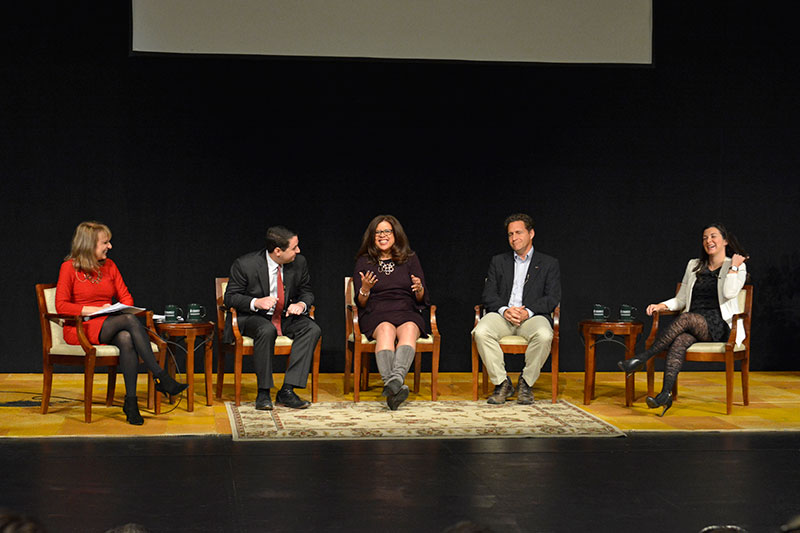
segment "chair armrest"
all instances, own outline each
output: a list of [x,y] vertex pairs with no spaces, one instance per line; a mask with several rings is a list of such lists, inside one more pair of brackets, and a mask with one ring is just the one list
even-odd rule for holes
[[78,323],[83,322],[83,317],[80,315],[73,315],[61,313],[45,313],[45,318],[55,323],[60,326],[67,324],[74,326]]
[[438,329],[436,314],[436,305],[430,305],[430,320],[431,332],[432,336],[436,337],[440,336]]
[[160,350],[164,350],[166,347],[166,342],[158,335],[153,318],[154,312],[151,310],[146,310],[141,312],[135,313],[138,316],[144,316],[145,318],[146,329],[147,329],[150,340],[158,346]]
[[476,327],[481,318],[483,307],[482,305],[475,305],[474,308],[474,326],[472,327]]
[[357,306],[350,304],[346,304],[346,310],[348,325],[351,329],[347,332],[349,336],[351,332],[354,336],[354,341],[360,344],[361,338],[361,333],[359,323]]
[[654,341],[657,335],[659,326],[659,320],[661,316],[665,316],[678,315],[681,311],[672,311],[668,310],[666,311],[654,311],[652,317],[652,323],[650,332],[645,342],[646,349],[650,347]]
[[65,325],[70,325],[75,327],[79,343],[82,348],[87,354],[91,353],[94,349],[91,342],[89,340],[84,328],[84,321],[82,315],[74,315],[59,313],[45,313],[44,317],[62,327]]
[[243,337],[239,329],[238,324],[238,314],[235,308],[231,307],[227,308],[227,310],[231,315],[231,326],[235,341],[235,344],[243,344]]
[[[738,320],[743,319],[746,325],[748,324],[750,317],[748,313],[743,312],[732,315],[732,325],[728,339],[725,344],[730,346],[735,348],[737,335],[738,327]],[[747,334],[748,329],[745,325],[745,333]]]
[[553,324],[554,338],[559,339],[560,321],[560,305],[554,310],[553,317]]

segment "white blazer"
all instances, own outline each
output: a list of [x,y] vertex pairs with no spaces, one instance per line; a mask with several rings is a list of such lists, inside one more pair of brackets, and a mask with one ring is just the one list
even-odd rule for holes
[[[732,316],[739,312],[738,303],[738,296],[744,285],[747,277],[745,264],[740,265],[738,273],[729,275],[731,259],[726,257],[720,269],[720,274],[718,280],[718,297],[722,317],[732,329]],[[663,302],[671,311],[677,311],[686,312],[690,311],[692,290],[696,280],[695,266],[699,263],[699,259],[693,259],[688,262],[679,292],[675,297]],[[741,344],[745,337],[743,320],[738,319],[736,343]]]

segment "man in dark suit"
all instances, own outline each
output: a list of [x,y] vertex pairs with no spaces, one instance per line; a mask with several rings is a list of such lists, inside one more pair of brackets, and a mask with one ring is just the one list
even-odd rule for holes
[[529,342],[525,355],[525,366],[518,382],[517,401],[521,404],[533,404],[532,388],[549,354],[553,335],[552,313],[560,302],[561,297],[560,274],[558,260],[533,249],[534,232],[532,218],[525,214],[515,214],[508,217],[505,222],[509,244],[513,251],[494,256],[490,263],[482,297],[482,302],[486,313],[473,331],[475,341],[491,382],[496,386],[488,401],[491,404],[502,404],[516,392],[505,370],[504,357],[498,341],[503,337],[513,335],[524,337]]
[[[313,351],[321,334],[319,326],[307,314],[314,300],[306,260],[300,255],[299,240],[296,233],[282,226],[268,228],[265,249],[241,256],[233,263],[224,298],[225,305],[236,309],[238,316],[238,326],[241,333],[254,339],[254,364],[258,387],[255,409],[270,411],[273,407],[269,391],[274,385],[272,374],[272,362],[275,342],[278,335],[285,335],[293,340],[289,365],[286,370],[283,385],[276,395],[276,404],[294,408],[306,408],[310,403],[299,398],[294,391],[294,387],[305,388],[313,355]],[[223,342],[234,342],[230,314],[226,320]]]

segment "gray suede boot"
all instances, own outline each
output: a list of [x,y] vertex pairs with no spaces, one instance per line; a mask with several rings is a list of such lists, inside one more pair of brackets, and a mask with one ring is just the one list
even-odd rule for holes
[[391,350],[381,350],[376,353],[376,360],[379,372],[384,383],[383,396],[390,397],[396,395],[402,385],[402,380],[396,379],[393,375],[393,369],[395,358],[395,352]]

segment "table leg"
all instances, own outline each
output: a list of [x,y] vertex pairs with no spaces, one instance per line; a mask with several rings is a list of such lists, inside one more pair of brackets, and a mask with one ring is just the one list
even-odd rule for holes
[[194,387],[194,354],[196,335],[195,331],[188,331],[186,339],[187,354],[186,359],[186,376],[188,387],[187,410],[192,413],[193,409]]
[[[625,404],[628,408],[632,405],[635,399],[635,373],[625,378],[625,387],[626,391]],[[629,334],[625,335],[626,351],[625,356],[626,360],[633,358],[635,355],[636,334]]]
[[593,341],[593,336],[586,333],[584,334],[585,352],[585,368],[584,391],[584,404],[589,405],[594,395],[594,383],[595,367],[594,363],[595,359],[595,347]]
[[212,377],[213,371],[212,367],[213,351],[213,333],[206,336],[205,349],[205,365],[204,369],[205,375],[207,407],[212,405]]

